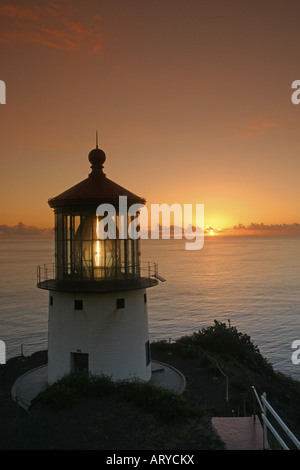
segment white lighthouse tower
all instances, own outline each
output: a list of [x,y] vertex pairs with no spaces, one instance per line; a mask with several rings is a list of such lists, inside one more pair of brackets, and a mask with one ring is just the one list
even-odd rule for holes
[[131,238],[99,239],[97,235],[97,225],[100,219],[96,214],[97,207],[103,203],[109,203],[115,208],[117,233],[120,221],[119,196],[126,196],[128,206],[135,204],[145,204],[145,200],[130,192],[107,178],[103,171],[103,164],[106,159],[105,153],[97,145],[88,156],[91,166],[91,172],[86,179],[59,195],[47,201],[55,214],[55,264],[53,271],[39,268],[38,277],[38,288],[49,290],[48,371],[48,383],[51,384],[74,369],[86,369],[92,373],[110,375],[113,380],[135,378],[147,381],[151,378],[151,365],[150,356],[146,288],[157,285],[157,267],[148,263],[144,272],[140,260],[140,240]]

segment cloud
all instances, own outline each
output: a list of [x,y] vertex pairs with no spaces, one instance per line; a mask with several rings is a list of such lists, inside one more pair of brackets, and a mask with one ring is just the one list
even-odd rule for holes
[[[274,224],[252,223],[248,225],[238,224],[231,228],[224,228],[222,229],[210,226],[205,228],[203,232],[200,227],[197,227],[197,232],[198,236],[202,232],[206,235],[211,235],[211,229],[215,235],[231,236],[234,235],[254,235],[300,235],[300,223],[286,224]],[[0,238],[18,238],[25,237],[48,238],[54,237],[54,228],[39,228],[34,226],[30,226],[20,222],[16,226],[0,225]],[[182,238],[196,236],[196,227],[191,225],[189,226],[187,231],[183,231],[182,227],[172,225],[169,227],[164,227],[159,224],[158,229],[159,238],[162,238],[170,236],[170,238]],[[140,237],[143,238],[151,238],[151,230],[141,230]]]
[[65,0],[63,6],[55,2],[47,1],[35,3],[33,8],[11,5],[7,3],[0,5],[0,44],[14,45],[18,43],[29,43],[66,51],[78,50],[84,48],[93,54],[102,49],[102,35],[99,29],[99,21],[95,22],[93,18],[86,17],[85,22],[78,20],[79,10],[74,7],[71,2]]
[[17,226],[0,225],[0,238],[23,237],[42,237],[46,238],[53,237],[54,233],[54,229],[42,228],[38,228],[34,226],[28,226],[21,222],[19,222]]
[[248,126],[243,130],[241,130],[234,136],[231,138],[238,139],[242,139],[251,138],[266,131],[268,129],[272,128],[277,127],[278,124],[276,122],[268,121],[260,121],[262,122],[252,124]]
[[267,225],[263,223],[252,223],[248,225],[239,224],[233,227],[233,229],[236,233],[245,234],[253,234],[288,235],[293,234],[297,235],[300,234],[300,223],[286,224],[271,224]]
[[5,16],[11,18],[15,20],[22,19],[35,21],[38,20],[38,16],[35,10],[27,8],[17,7],[12,5],[6,4],[2,4],[0,7],[0,14],[1,16]]
[[271,122],[263,122],[257,125],[253,125],[249,126],[248,130],[258,131],[266,128],[273,127],[276,125],[275,123]]
[[64,22],[69,30],[74,32],[78,34],[83,34],[85,31],[85,29],[82,23],[78,23],[68,20],[64,20]]
[[51,30],[53,31],[47,30],[49,31],[37,32],[33,31],[29,33],[19,31],[3,32],[0,36],[0,40],[8,42],[33,43],[50,47],[59,50],[71,50],[78,49],[78,45],[58,31]]

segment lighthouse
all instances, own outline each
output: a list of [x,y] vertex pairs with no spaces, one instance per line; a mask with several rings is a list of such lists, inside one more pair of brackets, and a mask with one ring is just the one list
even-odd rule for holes
[[[147,298],[146,289],[158,284],[157,264],[147,263],[143,265],[140,258],[140,238],[131,238],[121,233],[120,197],[126,198],[128,207],[134,204],[145,205],[145,200],[107,178],[103,170],[106,155],[96,144],[96,148],[90,151],[88,158],[91,168],[87,178],[48,201],[55,214],[55,262],[52,267],[38,267],[38,288],[49,290],[48,337],[48,384],[50,385],[73,370],[86,370],[94,374],[105,374],[116,380],[133,378],[148,381],[151,377],[151,365],[148,324]],[[102,218],[96,213],[100,204],[110,204],[115,210],[116,237],[99,238],[98,226]],[[136,216],[127,216],[127,225],[135,221]]]

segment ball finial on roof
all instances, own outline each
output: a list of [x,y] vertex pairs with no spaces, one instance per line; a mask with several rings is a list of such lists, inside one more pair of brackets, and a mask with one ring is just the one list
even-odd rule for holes
[[91,164],[91,167],[93,170],[98,169],[102,169],[106,158],[105,152],[101,149],[98,148],[98,134],[96,131],[96,148],[90,151],[88,158]]

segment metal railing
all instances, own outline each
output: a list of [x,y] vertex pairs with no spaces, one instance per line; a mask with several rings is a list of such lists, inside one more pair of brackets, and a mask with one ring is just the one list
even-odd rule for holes
[[53,263],[50,265],[45,265],[47,264],[37,266],[37,284],[43,281],[56,278],[55,277],[55,264]]
[[[47,350],[48,346],[48,336],[42,341],[41,341],[30,343],[21,343],[16,346],[12,348],[7,347],[7,359],[10,359],[17,356],[21,355],[21,357],[32,355],[35,352],[37,352],[41,350],[40,346],[43,345],[43,349]],[[36,347],[39,346],[39,348]]]
[[158,274],[158,265],[153,262],[142,262],[137,265],[127,265],[125,270],[125,266],[115,267],[100,266],[92,270],[88,270],[88,275],[84,275],[83,273],[78,273],[74,270],[70,270],[70,272],[66,272],[61,268],[57,268],[54,263],[51,264],[37,265],[37,284],[46,281],[57,278],[60,279],[77,280],[81,278],[89,280],[106,280],[104,279],[113,280],[139,278],[154,278],[164,280]]
[[[267,411],[269,411],[275,420],[286,434],[288,437],[294,444],[299,451],[300,449],[300,442],[284,422],[266,399],[266,393],[263,393],[260,398],[254,386],[252,386],[251,389],[252,390],[261,410],[261,418],[263,422],[263,439],[264,449],[269,449],[268,438],[268,429],[269,429],[277,441],[282,447],[285,450],[290,450],[288,446],[271,423],[267,416]],[[255,418],[255,412],[254,415]]]

